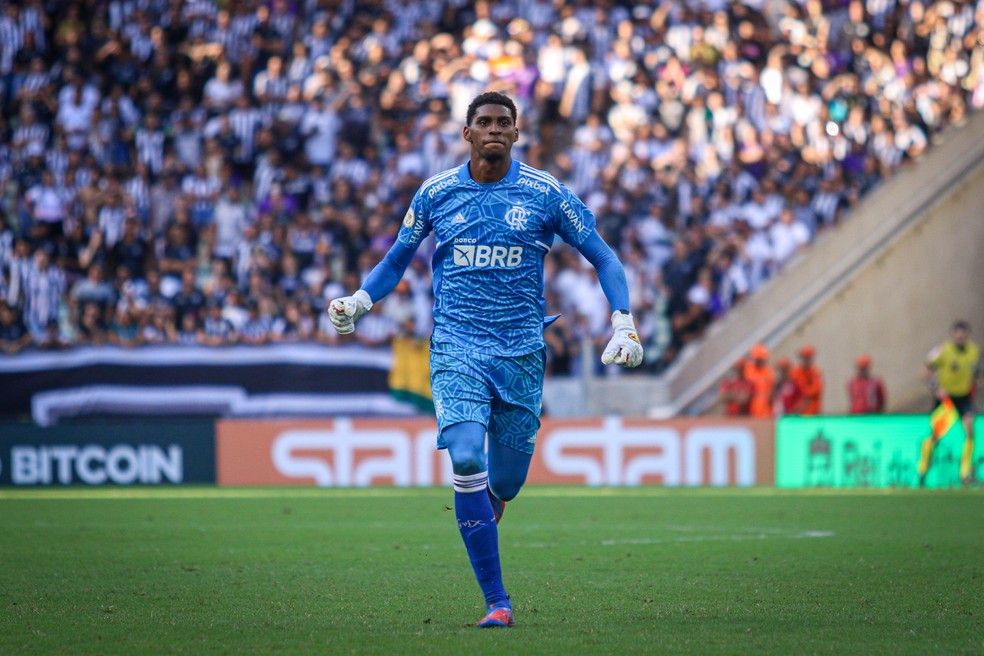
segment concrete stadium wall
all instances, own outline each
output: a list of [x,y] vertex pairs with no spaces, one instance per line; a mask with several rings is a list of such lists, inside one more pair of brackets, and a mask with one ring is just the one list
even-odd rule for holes
[[817,360],[826,372],[825,412],[846,411],[845,384],[857,355],[865,352],[873,357],[875,371],[887,380],[890,412],[925,411],[927,395],[921,375],[923,358],[931,346],[945,338],[953,318],[965,318],[976,326],[979,340],[984,333],[984,114],[977,114],[964,126],[950,130],[942,144],[934,146],[919,164],[903,170],[870,195],[847,222],[821,236],[811,248],[792,262],[785,271],[709,330],[706,338],[685,352],[665,377],[667,403],[649,408],[652,415],[694,414],[706,411],[715,397],[716,385],[731,363],[757,341],[765,342],[777,355],[790,355],[807,342],[818,348]]
[[823,399],[825,413],[842,413],[848,410],[845,384],[854,371],[853,362],[858,354],[867,353],[873,358],[873,371],[885,379],[890,412],[926,412],[931,401],[923,377],[923,361],[930,348],[947,337],[949,325],[958,317],[970,321],[979,340],[984,333],[984,168],[980,168],[960,189],[946,196],[921,223],[884,251],[833,296],[804,314],[795,330],[775,346],[778,354],[792,356],[802,344],[811,343],[818,349],[817,362],[823,368],[827,382]]

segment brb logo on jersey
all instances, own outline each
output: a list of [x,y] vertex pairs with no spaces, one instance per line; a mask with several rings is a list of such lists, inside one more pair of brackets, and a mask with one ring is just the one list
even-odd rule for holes
[[522,263],[523,250],[522,246],[510,246],[477,244],[474,239],[464,238],[456,238],[453,247],[453,261],[455,265],[464,267],[485,268],[516,268]]

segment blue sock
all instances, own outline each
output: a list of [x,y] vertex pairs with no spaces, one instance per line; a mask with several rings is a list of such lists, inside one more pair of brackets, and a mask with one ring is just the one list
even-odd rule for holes
[[508,598],[503,584],[499,557],[497,527],[486,490],[488,475],[485,471],[471,475],[454,475],[453,480],[454,485],[455,509],[459,529],[472,565],[478,583],[484,595],[487,606],[509,606]]

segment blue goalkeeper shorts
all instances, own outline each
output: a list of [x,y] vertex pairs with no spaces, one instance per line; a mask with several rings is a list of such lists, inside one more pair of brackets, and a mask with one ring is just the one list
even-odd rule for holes
[[455,424],[468,421],[477,422],[486,426],[489,438],[503,445],[527,454],[533,453],[540,422],[545,361],[545,349],[515,357],[495,356],[478,353],[446,343],[431,344],[430,365],[432,390],[439,431],[437,446],[440,450],[448,447],[442,436],[444,429]]

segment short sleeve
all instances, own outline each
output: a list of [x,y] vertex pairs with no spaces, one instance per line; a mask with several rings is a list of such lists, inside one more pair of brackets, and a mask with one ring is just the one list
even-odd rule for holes
[[564,241],[573,246],[578,246],[595,231],[596,219],[593,213],[578,196],[565,187],[561,185],[559,192],[550,194],[549,216],[552,228]]
[[428,235],[432,228],[429,207],[418,189],[404,217],[397,237],[398,241],[407,246],[416,249],[424,238]]

